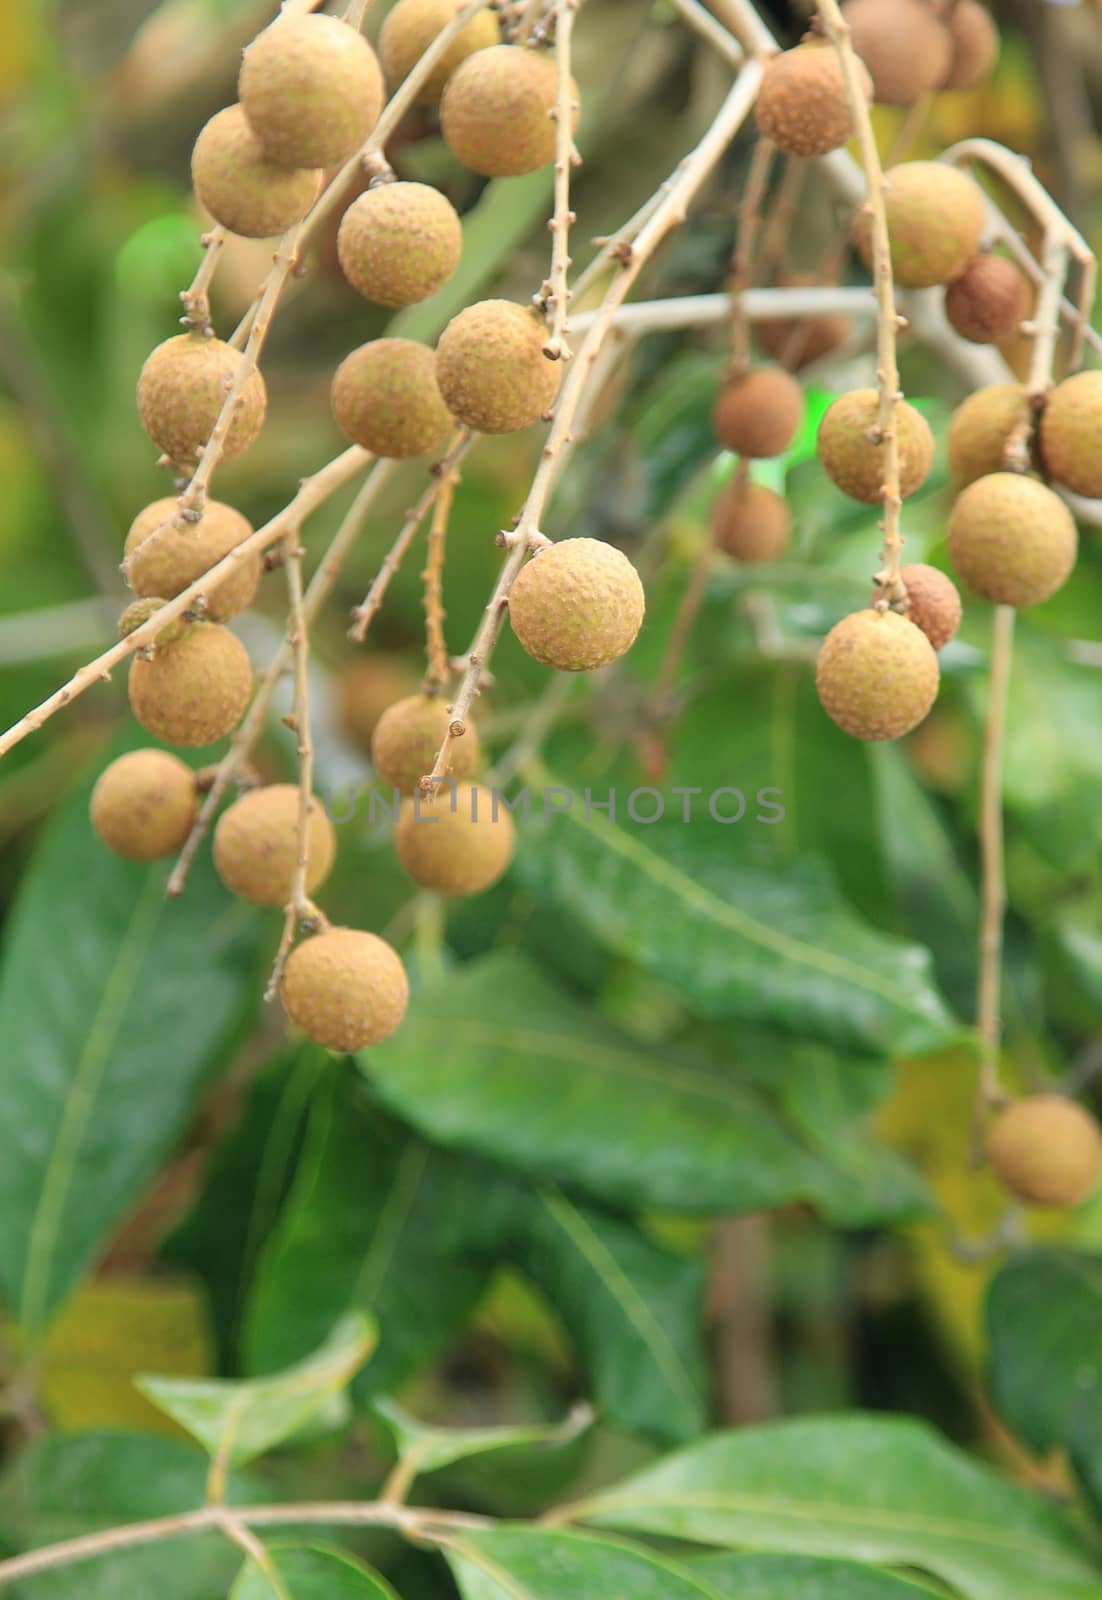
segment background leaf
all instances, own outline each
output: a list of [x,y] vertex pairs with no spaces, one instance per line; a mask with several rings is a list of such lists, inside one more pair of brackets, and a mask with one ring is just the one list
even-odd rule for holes
[[394,1590],[382,1577],[345,1552],[319,1545],[266,1544],[266,1551],[284,1587],[283,1595],[253,1561],[247,1561],[230,1590],[228,1600],[334,1600],[398,1600]]
[[489,1531],[468,1531],[449,1537],[444,1548],[465,1600],[611,1600],[707,1600],[710,1594],[705,1582],[679,1570],[674,1561],[658,1553],[627,1544],[576,1533],[532,1528],[503,1527]]
[[593,1422],[593,1415],[588,1407],[578,1407],[560,1423],[461,1428],[444,1428],[420,1422],[392,1400],[378,1400],[373,1408],[386,1424],[396,1443],[400,1459],[412,1477],[439,1469],[470,1457],[522,1446],[540,1445],[547,1446],[571,1442]]
[[919,1600],[934,1595],[935,1591],[903,1577],[848,1562],[802,1556],[723,1554],[690,1560],[683,1564],[706,1583],[711,1591],[725,1600]]

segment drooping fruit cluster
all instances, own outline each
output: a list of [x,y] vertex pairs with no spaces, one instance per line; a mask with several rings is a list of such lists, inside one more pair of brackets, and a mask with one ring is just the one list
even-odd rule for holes
[[[221,816],[214,832],[213,850],[215,865],[227,889],[258,906],[283,907],[291,898],[298,852],[299,790],[292,784],[274,784],[244,793]],[[334,826],[316,798],[312,800],[308,811],[306,893],[311,894],[327,879],[337,853]]]
[[138,722],[155,737],[182,747],[200,747],[216,742],[237,727],[252,696],[253,674],[247,651],[239,639],[225,627],[209,622],[198,621],[184,624],[176,638],[159,637],[149,660],[138,654],[132,659],[128,684],[130,705]]
[[766,486],[749,482],[736,473],[718,494],[712,508],[712,525],[714,541],[718,548],[732,558],[745,563],[762,563],[774,561],[784,552],[790,536],[790,513],[784,497]]
[[535,311],[504,300],[489,300],[473,304],[451,320],[441,336],[436,349],[435,377],[446,407],[457,420],[475,431],[497,434],[513,432],[534,423],[550,408],[558,392],[562,364],[545,356],[546,327]]
[[[939,569],[923,563],[906,563],[900,569],[900,579],[906,591],[906,617],[924,633],[935,651],[939,651],[955,637],[962,618],[962,606],[959,592],[949,577]],[[874,590],[871,601],[874,606],[881,597],[880,591]]]
[[291,169],[333,167],[349,157],[366,141],[382,109],[385,91],[382,72],[375,54],[361,33],[335,17],[317,13],[277,19],[245,49],[238,84],[238,99],[269,163]]
[[382,338],[365,344],[347,356],[335,372],[331,393],[333,416],[345,435],[377,456],[407,459],[442,446],[455,424],[438,387],[433,351],[415,341],[401,338]]
[[[175,598],[247,539],[253,530],[247,518],[230,506],[208,499],[197,522],[180,517],[177,500],[166,498],[155,501],[138,513],[126,537],[124,561],[129,587],[140,597]],[[236,558],[230,571],[203,593],[207,618],[221,623],[241,612],[252,602],[262,573],[260,553],[248,550]]]
[[[384,74],[393,92],[460,9],[460,0],[398,0],[384,20],[379,39],[379,48]],[[460,30],[430,73],[420,91],[419,99],[432,105],[438,102],[451,75],[472,53],[499,44],[500,28],[495,12],[488,7],[478,13]]]
[[[766,353],[790,371],[798,371],[838,351],[845,343],[848,333],[848,322],[843,315],[827,313],[818,313],[800,317],[780,317],[761,319],[754,326],[755,335]],[[788,272],[780,276],[779,287],[796,288],[809,286],[819,282],[814,274]]]
[[891,610],[868,609],[847,615],[827,633],[816,662],[816,682],[819,698],[828,715],[844,731],[861,740],[876,741],[898,738],[921,723],[936,699],[940,672],[934,647],[920,626]]
[[946,290],[945,307],[947,318],[956,332],[971,342],[985,344],[1007,339],[1016,331],[1029,310],[1030,294],[1028,282],[1019,267],[1005,257],[989,254],[975,256]]
[[[154,443],[179,469],[192,469],[212,433],[244,359],[238,351],[222,341],[195,333],[185,333],[168,339],[153,350],[140,371],[137,395],[139,413],[144,429]],[[223,442],[222,460],[229,461],[245,453],[263,427],[267,405],[266,386],[260,373],[253,369],[246,380]]]
[[[826,40],[811,39],[772,58],[764,71],[755,107],[756,118],[760,131],[788,155],[803,157],[823,155],[844,145],[854,133],[838,53]],[[864,87],[867,98],[872,98],[872,80],[865,72]]]
[[91,823],[102,842],[116,854],[135,861],[148,862],[171,854],[183,844],[195,820],[199,804],[195,775],[177,756],[157,749],[138,749],[117,758],[101,774],[94,787],[90,803]]
[[1073,492],[1089,497],[1102,497],[1102,371],[1091,370],[1075,374],[1057,385],[1047,397],[1041,415],[1039,445],[1045,470],[1050,477]]
[[394,833],[394,846],[400,864],[420,887],[448,897],[479,894],[497,882],[510,866],[515,846],[515,824],[498,791],[467,783],[459,783],[443,790],[432,800],[418,794],[404,801]]
[[1028,418],[1028,402],[1025,387],[1017,382],[983,387],[967,397],[955,411],[950,421],[948,436],[949,469],[958,486],[964,486],[978,478],[1002,469],[1007,446],[1013,433]]
[[988,1134],[988,1155],[994,1171],[1010,1194],[1030,1205],[1062,1209],[1076,1208],[1093,1192],[1102,1176],[1102,1131],[1092,1116],[1075,1102],[1053,1094],[1036,1094],[1014,1102],[999,1112]]
[[265,238],[283,233],[307,213],[320,191],[322,174],[319,170],[282,167],[270,162],[241,105],[233,105],[215,114],[200,132],[193,150],[191,164],[192,180],[198,200],[220,225],[245,238]]
[[[422,777],[431,771],[438,751],[443,744],[451,722],[449,706],[444,698],[421,693],[404,698],[394,703],[380,716],[371,740],[371,756],[379,779],[406,795],[412,795]],[[450,744],[450,777],[466,778],[476,770],[480,759],[480,744],[475,726],[468,719],[463,736]]]
[[[897,284],[911,289],[950,284],[961,275],[978,252],[985,219],[983,193],[973,179],[947,164],[935,161],[912,161],[889,168],[885,175],[885,201],[893,275]],[[856,234],[858,246],[867,264],[871,265],[872,251],[868,217],[860,214]]]
[[571,672],[590,670],[610,664],[631,648],[642,625],[645,608],[644,588],[631,562],[615,547],[589,537],[563,540],[541,550],[521,569],[509,596],[509,614],[513,632],[526,652],[544,665]]
[[335,1051],[353,1051],[381,1042],[396,1031],[405,1014],[409,997],[409,983],[400,957],[386,941],[371,933],[354,929],[332,927],[300,942],[289,955],[280,985],[281,1000],[290,1020],[315,1042]]
[[[876,504],[882,499],[884,480],[884,441],[879,432],[879,397],[875,389],[852,390],[835,401],[825,413],[817,437],[817,454],[825,472],[842,491],[863,503]],[[896,401],[892,424],[897,443],[901,495],[905,498],[916,492],[928,477],[934,458],[934,439],[926,419],[906,401]]]
[[342,217],[337,242],[340,265],[349,283],[361,294],[380,305],[397,309],[420,301],[435,293],[451,278],[459,263],[462,247],[462,227],[455,209],[441,193],[425,184],[411,182],[381,183],[356,199]]
[[[469,54],[448,78],[441,103],[441,127],[446,143],[457,160],[472,171],[489,178],[520,176],[548,165],[555,160],[558,75],[554,57],[515,45],[501,44]],[[577,87],[572,85],[572,102],[577,106]],[[573,121],[576,128],[578,112],[575,108]]]
[[949,550],[954,566],[968,587],[988,601],[1019,607],[1036,604],[1050,597],[1064,584],[1076,563],[1077,531],[1071,513],[1055,493],[1033,478],[1012,472],[995,472],[975,480],[960,492],[949,518]]
[[941,89],[971,89],[983,81],[991,72],[998,56],[999,34],[990,13],[978,0],[959,0],[947,7],[930,0],[846,0],[841,9],[851,31],[852,44],[871,75],[877,103],[909,107],[929,92]]
[[760,367],[735,375],[723,384],[717,396],[713,411],[713,424],[717,437],[726,448],[748,459],[759,459],[779,456],[788,448],[799,426],[803,409],[801,387],[790,374],[777,367]]

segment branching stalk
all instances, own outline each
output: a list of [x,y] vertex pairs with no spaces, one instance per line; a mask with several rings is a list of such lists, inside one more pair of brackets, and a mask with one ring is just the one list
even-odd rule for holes
[[572,167],[581,163],[573,141],[573,120],[577,105],[571,70],[572,31],[577,0],[556,0],[555,56],[557,75],[557,95],[554,113],[556,124],[556,152],[554,170],[554,205],[549,227],[552,234],[551,272],[540,293],[551,313],[550,333],[543,352],[550,359],[570,360],[572,355],[568,340],[570,293],[568,279],[571,258],[569,254],[569,229],[575,218],[570,202]]

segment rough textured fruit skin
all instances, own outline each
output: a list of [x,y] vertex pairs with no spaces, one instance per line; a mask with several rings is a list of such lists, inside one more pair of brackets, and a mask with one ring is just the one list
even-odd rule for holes
[[245,50],[238,82],[238,98],[269,162],[285,168],[321,168],[339,165],[366,140],[381,112],[385,97],[382,69],[370,45],[359,32],[338,19],[321,14],[274,21]]
[[401,658],[379,652],[359,656],[345,663],[337,678],[338,716],[341,727],[350,742],[369,754],[372,736],[381,716],[398,700],[407,697],[415,687],[417,678]]
[[[863,388],[843,395],[829,407],[821,422],[817,438],[817,457],[830,478],[844,493],[867,504],[879,503],[882,497],[883,475],[883,447],[867,436],[876,425],[880,406],[876,390]],[[901,495],[905,498],[922,486],[932,466],[936,442],[923,415],[905,401],[896,403],[894,423],[898,444]]]
[[[958,276],[977,253],[984,224],[983,193],[970,177],[938,161],[912,161],[888,169],[885,199],[893,273],[898,284],[907,287],[926,287],[949,283]],[[863,212],[856,229],[856,241],[866,263],[871,263],[872,253],[867,217]]]
[[1102,1174],[1102,1132],[1092,1116],[1078,1104],[1059,1096],[1042,1094],[1023,1098],[1000,1111],[988,1135],[988,1154],[993,1170],[1008,1192],[1029,1204],[1060,1209],[1075,1208],[1090,1196]]
[[185,843],[199,808],[194,772],[171,753],[150,748],[126,753],[111,763],[98,778],[91,795],[90,812],[93,828],[106,847],[129,860],[150,861],[172,854]]
[[[155,347],[142,366],[137,388],[137,402],[142,425],[156,446],[182,468],[193,467],[213,430],[224,401],[243,358],[239,352],[221,340],[188,333],[175,336]],[[259,435],[266,413],[267,397],[263,376],[256,370],[250,374],[225,437],[221,460],[230,461],[242,455]]]
[[[252,524],[237,509],[208,499],[199,523],[164,528],[155,539],[150,536],[176,515],[179,506],[175,499],[167,498],[153,502],[137,515],[127,535],[124,550],[129,585],[138,596],[155,596],[166,600],[174,598],[252,533]],[[214,585],[206,597],[208,618],[222,622],[244,610],[254,598],[261,573],[261,556],[256,552],[239,557],[228,574]]]
[[[549,165],[555,159],[556,125],[551,113],[557,101],[557,72],[554,56],[513,45],[497,45],[469,56],[448,79],[441,103],[441,126],[445,141],[455,157],[470,170],[487,177],[519,176]],[[575,110],[573,124],[576,128],[578,114]]]
[[957,0],[946,20],[952,46],[952,59],[950,69],[941,86],[950,89],[970,89],[982,83],[991,73],[998,57],[1000,40],[997,25],[986,7],[975,0]]
[[[908,603],[906,617],[926,635],[935,650],[941,650],[955,635],[961,622],[962,608],[959,592],[950,578],[938,569],[923,563],[908,563],[901,567],[900,576],[907,591]],[[873,590],[873,602],[878,598],[878,591]]]
[[879,741],[901,737],[919,724],[930,710],[938,691],[939,671],[936,653],[926,635],[909,620],[895,612],[858,611],[842,619],[825,637],[816,664],[816,684],[820,700],[829,717],[845,732],[862,740]]
[[[765,67],[754,111],[760,131],[787,154],[806,157],[825,154],[844,145],[852,135],[852,127],[839,60],[833,45],[811,40],[773,57]],[[868,80],[865,88],[871,98],[872,83]]]
[[[229,890],[257,906],[283,907],[291,898],[298,851],[298,787],[292,784],[274,784],[242,794],[220,817],[213,838],[213,856],[217,871]],[[311,804],[308,837],[307,895],[312,893],[328,878],[336,853],[336,837],[332,823],[316,797]]]
[[[799,370],[835,352],[845,343],[848,331],[848,320],[842,315],[823,314],[799,318],[780,317],[760,320],[754,324],[754,333],[766,353],[788,369]],[[781,276],[780,287],[801,287],[813,285],[819,281],[814,274],[791,273]]]
[[[384,20],[379,39],[379,50],[384,73],[393,92],[459,9],[458,0],[398,0]],[[420,102],[434,104],[438,102],[451,75],[472,53],[500,44],[500,27],[496,14],[488,8],[479,13],[461,30],[427,78],[418,95]]]
[[945,297],[945,309],[948,320],[958,334],[974,343],[994,343],[1009,337],[1015,332],[1028,312],[1030,299],[1029,285],[1020,269],[1006,258],[992,255],[979,255],[969,262],[963,273],[947,287]]
[[243,238],[266,238],[281,234],[304,216],[318,196],[323,173],[315,169],[286,169],[269,162],[240,105],[233,105],[215,114],[201,130],[191,155],[191,174],[197,198],[216,221]]
[[741,481],[736,476],[721,490],[713,505],[712,526],[715,545],[733,558],[748,564],[775,561],[787,547],[790,531],[790,518],[787,503],[781,495],[765,486]]
[[[159,597],[146,597],[132,602],[124,608],[117,625],[118,637],[122,639],[135,632],[160,611],[167,602]],[[182,618],[176,618],[169,622],[155,634],[156,647],[163,649],[182,636],[190,624]]]
[[519,572],[509,596],[509,614],[513,632],[527,653],[542,664],[564,671],[585,671],[606,665],[622,656],[636,640],[645,612],[644,588],[634,567],[623,553],[602,541],[586,538],[562,540],[538,552]]
[[948,454],[951,473],[958,485],[966,485],[985,475],[1001,470],[1005,448],[1011,434],[1022,416],[1026,401],[1026,388],[1016,382],[987,386],[970,395],[953,413],[948,430]]
[[927,0],[852,0],[841,8],[850,27],[852,44],[871,76],[876,103],[907,106],[941,83],[951,64],[952,46],[948,32]]
[[713,427],[720,442],[728,449],[751,460],[779,456],[787,449],[799,426],[803,409],[802,391],[794,377],[779,368],[761,366],[723,384],[717,396],[713,410]]
[[302,941],[290,952],[280,985],[281,999],[289,1020],[315,1042],[334,1051],[353,1051],[381,1042],[395,1032],[404,1018],[409,998],[408,981],[402,961],[390,945],[372,933],[346,928],[332,928]]
[[455,426],[437,384],[434,353],[429,348],[409,339],[385,338],[366,343],[346,357],[334,375],[331,392],[332,411],[337,424],[348,437],[376,455],[398,459],[418,456],[443,444]]
[[1026,607],[1046,600],[1065,583],[1076,562],[1078,530],[1064,502],[1037,480],[1014,473],[999,472],[977,479],[960,493],[949,516],[948,550],[956,571],[973,592],[995,603]]
[[208,745],[232,731],[241,720],[252,694],[253,676],[247,650],[235,635],[216,623],[190,623],[179,639],[158,650],[150,661],[135,656],[130,667],[128,689],[131,708],[140,724],[155,737],[184,748]]
[[1102,372],[1092,369],[1066,379],[1051,392],[1041,416],[1040,447],[1046,471],[1056,481],[1075,492],[1092,498],[1102,496]]
[[488,300],[471,305],[452,319],[441,336],[436,350],[436,379],[448,410],[462,423],[479,432],[496,434],[514,432],[538,420],[555,401],[561,377],[561,363],[549,360],[543,353],[547,330],[535,311],[504,300]]
[[449,897],[480,893],[502,878],[512,859],[515,843],[515,830],[512,815],[490,789],[460,782],[452,795],[444,786],[433,804],[417,796],[403,801],[394,834],[394,846],[399,862],[410,877],[422,887]]
[[[379,779],[405,794],[412,794],[423,776],[431,771],[452,719],[446,698],[415,694],[394,703],[379,718],[371,742],[371,758]],[[477,767],[481,753],[477,731],[472,722],[466,719],[466,734],[449,745],[450,775],[458,779],[467,778]]]
[[346,279],[359,293],[375,303],[392,308],[405,307],[429,297],[451,278],[459,263],[462,250],[462,227],[456,210],[444,196],[428,185],[411,182],[381,184],[358,197],[343,215],[337,238],[338,259]]

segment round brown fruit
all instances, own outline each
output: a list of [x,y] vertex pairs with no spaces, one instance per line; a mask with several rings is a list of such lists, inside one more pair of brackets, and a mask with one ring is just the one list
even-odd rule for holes
[[[213,853],[216,868],[227,889],[257,906],[284,907],[291,898],[298,852],[299,790],[294,784],[273,784],[243,794],[221,816],[214,832]],[[332,822],[316,798],[311,799],[308,829],[308,863],[305,888],[309,895],[327,879],[336,854],[336,839]]]
[[247,651],[238,638],[219,624],[199,622],[186,625],[180,637],[168,645],[158,644],[151,660],[134,657],[130,669],[128,689],[131,708],[140,724],[155,737],[184,748],[208,745],[232,731],[240,722],[253,692],[253,675]]
[[784,497],[765,486],[744,481],[736,476],[727,483],[717,496],[711,513],[714,543],[729,556],[747,564],[776,561],[786,548],[790,532],[790,515]]
[[997,60],[1000,40],[997,26],[989,11],[976,0],[958,0],[950,7],[946,22],[952,45],[952,63],[948,74],[940,87],[961,90],[975,88],[989,76]]
[[[935,651],[940,650],[955,636],[961,622],[962,608],[959,592],[950,578],[937,568],[921,563],[910,563],[902,566],[900,576],[907,591],[908,604],[905,616],[926,635]],[[874,590],[872,600],[878,600],[879,591]]]
[[950,67],[952,48],[949,33],[927,0],[851,0],[841,8],[850,29],[852,45],[871,76],[875,102],[907,107],[940,84]]
[[1014,263],[1003,257],[992,255],[979,255],[968,264],[963,273],[947,287],[945,297],[945,308],[948,320],[956,332],[971,342],[982,344],[996,343],[1013,335],[1029,311],[1030,291],[1026,277]]
[[482,433],[510,433],[534,423],[550,408],[558,392],[562,364],[543,355],[547,329],[535,311],[502,299],[475,303],[454,317],[442,334],[436,350],[436,381],[450,413],[466,426]]
[[[242,364],[242,354],[223,341],[188,332],[169,339],[154,348],[143,366],[138,380],[137,402],[143,428],[158,448],[181,468],[193,467],[213,431],[224,402]],[[256,439],[264,423],[267,399],[263,376],[254,369],[246,381],[223,443],[221,461],[230,461],[242,455]]]
[[116,854],[134,861],[151,861],[171,854],[183,845],[197,816],[199,805],[194,772],[171,753],[151,748],[126,753],[112,762],[99,777],[92,792],[90,808],[92,826],[103,843]]
[[962,486],[1002,469],[1006,447],[1014,430],[1023,419],[1027,402],[1025,388],[1016,382],[987,386],[970,395],[952,414],[948,432],[948,452],[950,471],[957,483]]
[[[804,317],[779,317],[759,320],[754,326],[755,334],[766,353],[788,370],[799,370],[835,352],[844,345],[848,332],[848,321],[843,315],[823,313]],[[818,281],[813,274],[791,273],[781,279],[781,287],[803,287],[815,285]]]
[[928,638],[915,624],[895,612],[868,609],[846,616],[828,633],[818,654],[815,683],[825,712],[842,730],[858,739],[873,741],[893,739],[908,733],[924,719],[936,699],[939,682],[938,658]]
[[332,412],[339,427],[351,439],[377,456],[402,459],[422,454],[443,444],[455,425],[437,385],[434,354],[427,346],[403,338],[384,338],[364,344],[344,359],[334,375],[331,393]]
[[[385,76],[392,90],[401,83],[460,8],[463,0],[398,0],[384,20],[379,39],[379,49]],[[426,103],[438,103],[449,77],[472,53],[500,44],[500,26],[495,12],[488,8],[477,13],[454,38],[420,89],[417,99]]]
[[[468,169],[486,177],[518,176],[537,170],[555,161],[556,125],[552,113],[556,105],[558,76],[554,56],[514,45],[496,45],[468,56],[449,78],[441,101],[441,128],[452,154]],[[573,89],[573,127],[577,127],[577,90]]]
[[408,981],[401,959],[389,944],[372,933],[346,928],[330,928],[299,943],[289,955],[280,985],[281,1000],[289,1020],[313,1041],[334,1051],[353,1051],[381,1042],[395,1032],[405,1016],[409,997]]
[[462,250],[462,226],[453,205],[440,193],[426,184],[398,181],[371,188],[348,207],[340,223],[337,245],[340,264],[348,283],[367,299],[390,308],[405,307],[431,296],[451,278],[459,263]]
[[803,409],[803,396],[798,382],[788,373],[776,367],[759,367],[723,384],[713,407],[713,427],[720,442],[728,449],[749,459],[777,457],[788,448],[799,426]]
[[1048,394],[1040,425],[1040,448],[1046,472],[1059,483],[1076,493],[1093,498],[1102,496],[1102,370],[1083,371],[1065,380]]
[[[432,771],[436,756],[447,734],[451,720],[449,705],[445,698],[416,693],[393,704],[380,717],[371,741],[371,756],[378,778],[404,794],[413,794],[421,777]],[[480,758],[479,738],[473,723],[467,718],[465,734],[449,744],[449,776],[465,778],[475,770]]]
[[1012,1195],[1028,1204],[1063,1209],[1078,1207],[1093,1192],[1102,1174],[1102,1133],[1093,1117],[1076,1103],[1054,1094],[1038,1094],[1014,1102],[998,1114],[988,1135],[988,1153],[992,1168],[1003,1185]]
[[[178,501],[167,497],[145,507],[134,520],[125,541],[124,557],[129,585],[138,596],[173,599],[251,535],[253,527],[239,511],[223,503],[207,499],[200,521],[179,526],[164,526],[178,515]],[[258,551],[240,556],[227,574],[216,582],[205,596],[208,618],[222,622],[244,610],[254,598],[261,572],[261,558]]]
[[201,130],[191,156],[191,176],[198,200],[218,223],[241,237],[267,238],[281,234],[304,217],[319,193],[322,175],[317,169],[286,169],[269,162],[240,105],[233,105],[215,114]]
[[1034,479],[1016,473],[997,472],[978,479],[961,491],[950,513],[948,546],[952,562],[963,581],[977,594],[997,604],[1029,606],[1046,600],[1064,584],[1076,563],[1077,531],[1070,511],[1052,491]]
[[617,548],[592,538],[572,538],[555,543],[539,551],[519,572],[509,596],[509,615],[513,631],[524,650],[540,663],[565,671],[583,671],[602,667],[621,657],[633,644],[642,624],[645,608],[644,588],[633,565]]
[[[876,389],[860,389],[844,394],[827,409],[817,435],[817,455],[828,476],[844,493],[866,504],[880,503],[883,489],[883,446],[872,437],[878,425],[879,399]],[[931,429],[922,414],[904,400],[895,405],[894,420],[899,461],[900,493],[905,499],[923,485],[932,467],[935,445]]]
[[433,802],[418,795],[403,801],[394,836],[394,846],[399,862],[412,879],[424,888],[449,897],[481,893],[499,880],[511,864],[515,843],[515,829],[512,816],[496,792],[480,786],[461,783],[441,789]]
[[[885,205],[890,241],[890,257],[896,282],[904,287],[919,288],[949,283],[963,272],[970,260],[977,254],[985,219],[983,193],[973,179],[946,164],[934,161],[913,161],[890,168],[886,174]],[[863,211],[856,230],[857,244],[866,262],[871,264],[872,252],[868,216]]]
[[415,675],[400,657],[381,653],[371,653],[348,660],[340,671],[336,682],[340,725],[349,740],[365,752],[369,751],[372,735],[382,715],[396,701],[410,694],[416,683]]
[[245,50],[238,83],[238,98],[269,162],[285,168],[324,168],[339,165],[364,143],[378,119],[386,96],[382,71],[372,48],[358,31],[335,17],[318,14],[278,19],[256,37]]
[[[839,148],[851,137],[853,130],[839,58],[831,44],[813,39],[775,56],[767,63],[759,89],[755,109],[759,130],[786,154],[802,157],[818,156]],[[864,85],[867,97],[871,98],[872,83],[866,73]]]

